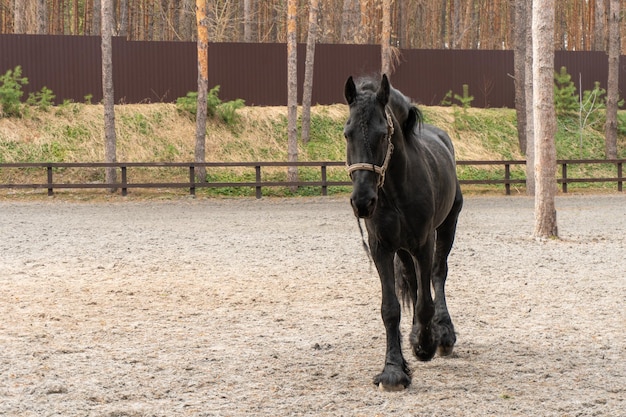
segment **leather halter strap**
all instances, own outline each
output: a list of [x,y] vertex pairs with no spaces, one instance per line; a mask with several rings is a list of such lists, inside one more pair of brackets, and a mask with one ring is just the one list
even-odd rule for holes
[[379,175],[378,185],[379,189],[383,187],[385,179],[385,174],[394,149],[394,147],[391,141],[394,131],[394,126],[392,117],[388,107],[386,105],[385,109],[385,113],[388,127],[386,136],[387,148],[386,154],[382,165],[376,165],[372,163],[356,163],[348,165],[347,166],[348,173],[351,177],[353,172],[360,170],[372,171]]

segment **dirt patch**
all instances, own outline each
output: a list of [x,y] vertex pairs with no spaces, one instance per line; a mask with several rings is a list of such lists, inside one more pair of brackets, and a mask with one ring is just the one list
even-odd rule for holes
[[[421,415],[536,415],[553,416],[620,415],[626,407],[626,286],[624,257],[626,221],[623,195],[560,197],[557,202],[561,241],[538,242],[530,238],[533,224],[533,201],[525,197],[470,197],[466,201],[450,263],[447,300],[459,338],[452,358],[420,363],[404,348],[414,373],[413,386],[401,393],[381,393],[370,383],[383,366],[385,337],[379,313],[380,285],[361,246],[357,225],[345,198],[197,200],[183,198],[166,202],[0,202],[0,414],[11,416],[164,416],[325,415],[330,416]],[[406,312],[403,325],[406,340],[409,319]]]

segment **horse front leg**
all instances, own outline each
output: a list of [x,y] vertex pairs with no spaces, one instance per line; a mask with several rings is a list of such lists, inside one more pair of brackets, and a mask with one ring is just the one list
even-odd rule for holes
[[433,328],[433,318],[435,311],[434,303],[431,292],[431,281],[434,246],[434,234],[426,240],[428,241],[414,254],[416,258],[419,269],[418,280],[417,301],[414,307],[413,327],[409,339],[414,353],[417,358],[422,361],[429,361],[434,357],[438,344],[436,333]]
[[375,377],[373,381],[380,389],[387,391],[393,391],[402,390],[411,384],[410,372],[401,350],[401,337],[400,330],[401,308],[395,290],[394,261],[394,253],[384,250],[377,245],[370,243],[375,264],[380,277],[382,289],[382,296],[381,313],[386,332],[386,349],[385,364],[382,372]]

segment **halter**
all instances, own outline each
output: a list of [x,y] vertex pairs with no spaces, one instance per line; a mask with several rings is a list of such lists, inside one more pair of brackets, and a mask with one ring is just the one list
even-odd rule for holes
[[379,175],[378,188],[382,188],[384,184],[386,171],[394,149],[394,147],[391,141],[394,131],[394,124],[388,107],[386,105],[385,109],[385,113],[388,127],[387,132],[386,139],[388,143],[387,150],[382,166],[375,165],[374,163],[358,163],[347,165],[348,174],[349,174],[351,178],[354,171],[361,170],[372,171]]

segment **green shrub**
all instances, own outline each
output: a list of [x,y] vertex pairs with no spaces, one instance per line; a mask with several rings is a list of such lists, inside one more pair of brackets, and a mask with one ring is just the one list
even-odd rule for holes
[[[179,97],[176,101],[176,106],[179,114],[189,116],[192,120],[196,120],[198,92],[188,92],[185,97]],[[220,86],[218,85],[209,90],[207,96],[207,116],[214,117],[216,113],[216,107],[222,103],[218,96]]]
[[30,93],[26,103],[31,106],[36,107],[43,111],[47,111],[55,104],[53,103],[55,96],[51,90],[44,86],[39,92],[34,93]]
[[[220,87],[218,84],[210,90],[207,95],[207,116],[213,118],[217,118],[232,127],[238,120],[236,110],[245,106],[245,102],[242,98],[226,102],[222,102],[218,95]],[[186,115],[195,121],[197,110],[197,104],[198,92],[188,92],[185,97],[179,97],[176,101],[177,112],[182,115]]]
[[26,77],[22,77],[22,70],[20,66],[16,66],[13,70],[8,70],[4,75],[0,76],[0,116],[11,117],[22,117],[23,113],[23,106],[21,102],[21,99],[24,93],[22,90],[22,86],[28,84],[28,80]]
[[235,99],[237,100],[230,101],[223,103],[219,104],[216,108],[216,112],[220,119],[226,123],[227,125],[232,127],[238,120],[238,115],[236,114],[236,110],[245,106],[245,101],[242,99]]

